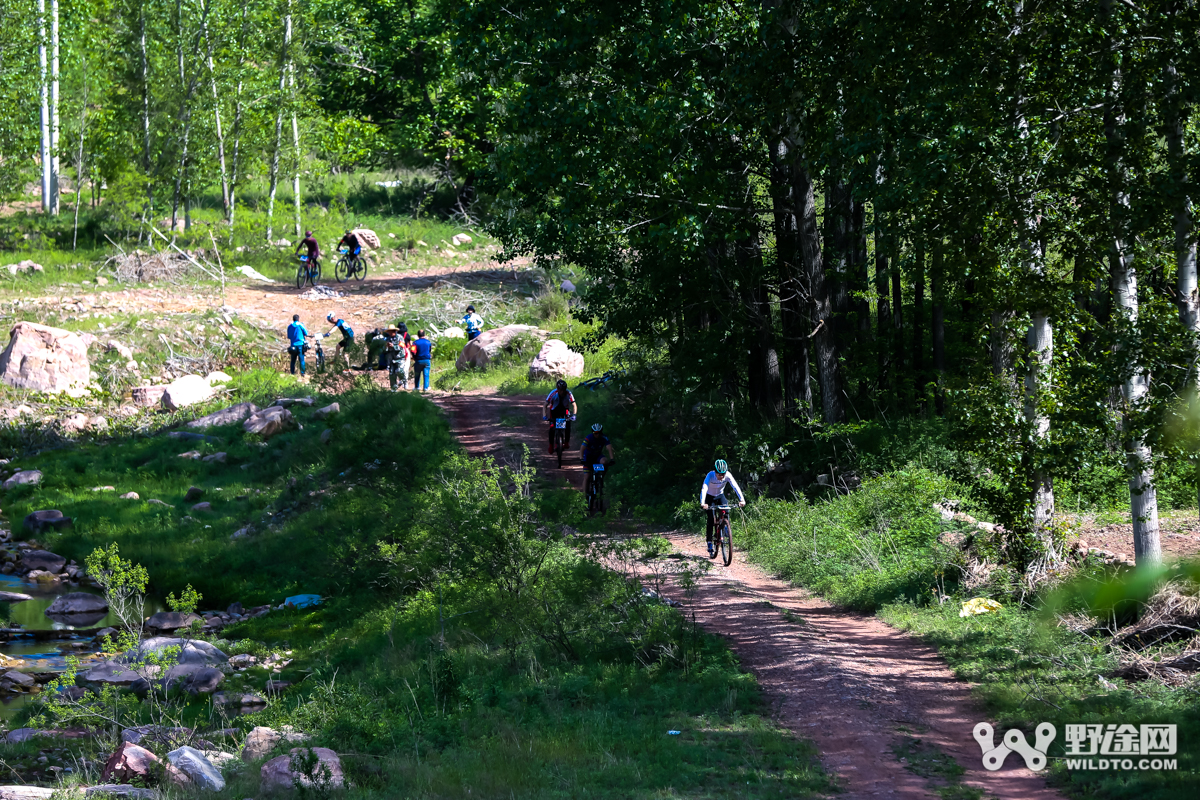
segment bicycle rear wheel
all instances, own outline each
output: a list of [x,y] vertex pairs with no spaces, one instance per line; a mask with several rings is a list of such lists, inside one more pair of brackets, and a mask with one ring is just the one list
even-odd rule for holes
[[367,274],[367,269],[368,265],[366,259],[361,257],[356,260],[356,265],[355,278],[360,281],[364,280]]
[[346,259],[344,256],[335,263],[335,278],[340,283],[344,283],[349,279],[350,273],[350,269]]
[[733,552],[733,548],[731,534],[731,527],[727,519],[721,524],[720,537],[720,547],[723,564],[728,567],[731,564]]

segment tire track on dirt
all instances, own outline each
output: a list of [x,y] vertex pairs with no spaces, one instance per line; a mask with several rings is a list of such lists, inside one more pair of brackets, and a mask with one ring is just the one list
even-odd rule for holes
[[[1000,800],[1064,800],[1062,795],[1047,786],[1042,775],[1029,771],[1015,752],[997,773],[986,771],[972,733],[975,724],[988,718],[971,695],[971,685],[956,678],[935,649],[871,616],[841,610],[746,563],[737,552],[730,568],[718,565],[700,581],[692,596],[683,600],[684,612],[693,615],[702,628],[724,637],[745,668],[756,676],[770,704],[774,719],[797,735],[815,742],[825,768],[838,779],[846,798],[937,798],[940,784],[917,775],[901,763],[894,749],[910,736],[940,749],[965,770],[960,781]],[[541,474],[557,474],[557,466],[547,454],[540,413],[540,397],[500,397],[492,389],[433,397],[448,414],[454,432],[470,454],[501,458],[514,441],[527,444]],[[687,532],[664,534],[678,551],[689,558],[707,560],[703,539]],[[562,474],[577,488],[582,483],[583,470],[576,465]]]

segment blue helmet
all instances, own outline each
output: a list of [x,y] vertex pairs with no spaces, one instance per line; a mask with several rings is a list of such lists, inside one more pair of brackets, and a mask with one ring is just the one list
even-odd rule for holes
[[725,460],[717,459],[714,465],[714,471],[719,474],[725,474],[728,470],[728,466]]

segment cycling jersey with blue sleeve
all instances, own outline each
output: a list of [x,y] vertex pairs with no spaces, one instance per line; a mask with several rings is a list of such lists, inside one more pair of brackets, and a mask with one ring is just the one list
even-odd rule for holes
[[714,471],[709,471],[702,485],[700,496],[700,503],[705,504],[707,495],[715,497],[723,494],[726,486],[732,486],[740,502],[744,502],[744,497],[741,490],[730,471],[720,476]]

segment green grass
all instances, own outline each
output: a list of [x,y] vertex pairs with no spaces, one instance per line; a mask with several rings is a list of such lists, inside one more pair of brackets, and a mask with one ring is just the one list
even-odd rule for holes
[[[703,634],[673,609],[642,597],[636,585],[602,567],[556,533],[560,522],[579,523],[579,493],[509,491],[531,477],[462,458],[439,411],[421,397],[372,390],[362,384],[339,398],[342,414],[324,423],[297,408],[302,428],[259,442],[236,426],[208,431],[220,441],[202,444],[128,431],[102,443],[81,442],[19,459],[21,467],[42,469],[43,483],[7,492],[3,511],[15,521],[34,508],[54,507],[75,518],[74,528],[46,538],[43,545],[81,561],[93,548],[116,541],[123,556],[149,568],[152,591],[160,596],[192,585],[203,594],[202,609],[280,601],[289,594],[312,591],[326,598],[319,608],[276,612],[222,631],[221,645],[231,652],[293,651],[291,662],[278,677],[297,685],[257,714],[235,720],[238,727],[293,724],[342,754],[355,797],[729,797],[808,797],[831,791],[812,747],[766,720],[756,684],[720,641]],[[235,399],[269,397],[282,387],[268,372],[238,378]],[[0,756],[18,765],[18,775],[43,779],[29,746],[0,746]],[[257,764],[232,777],[230,792],[256,796]],[[225,688],[261,692],[268,673],[229,677]],[[180,714],[188,723],[210,724],[207,702],[200,698]],[[190,485],[202,488],[212,511],[192,511],[182,497]],[[225,464],[180,459],[180,451],[226,452]],[[142,495],[133,502],[91,488],[107,484]],[[232,541],[230,534],[250,522],[256,532]]]
[[[1052,782],[1073,797],[1171,799],[1189,796],[1200,767],[1200,712],[1194,688],[1173,689],[1153,682],[1129,682],[1116,678],[1109,681],[1118,688],[1107,689],[1099,680],[1116,665],[1111,653],[1094,640],[1057,626],[1034,611],[1008,606],[1002,612],[963,619],[958,616],[958,602],[924,608],[908,604],[884,606],[879,616],[891,625],[916,634],[935,646],[960,678],[978,684],[977,695],[984,701],[987,712],[999,721],[1001,730],[1019,726],[1031,742],[1033,728],[1042,721],[1054,723],[1059,733],[1050,750]],[[1179,747],[1177,771],[1115,772],[1068,771],[1063,763],[1064,725],[1070,723],[1177,723]]]

